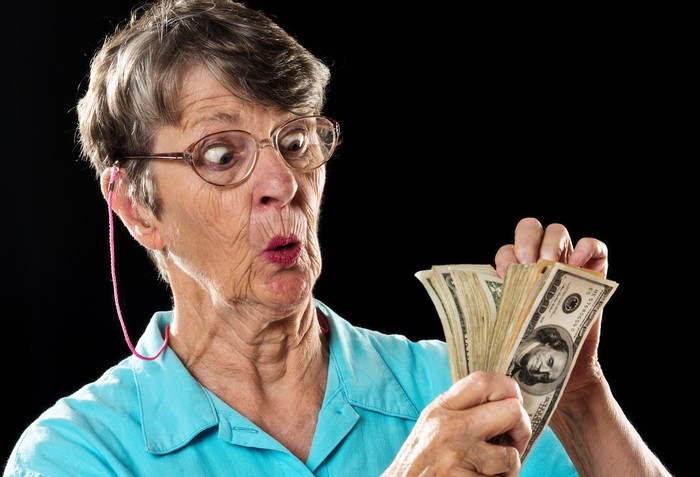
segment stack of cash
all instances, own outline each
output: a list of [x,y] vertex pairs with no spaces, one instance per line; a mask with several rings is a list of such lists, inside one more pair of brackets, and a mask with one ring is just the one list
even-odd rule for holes
[[593,271],[547,260],[541,260],[534,264],[511,264],[502,280],[491,265],[438,265],[415,274],[426,289],[436,309],[445,333],[453,382],[475,371],[482,370],[512,376],[521,387],[525,407],[531,420],[533,434],[525,453],[520,457],[523,461],[549,421],[567,382],[580,348],[589,330],[616,289],[618,284]]

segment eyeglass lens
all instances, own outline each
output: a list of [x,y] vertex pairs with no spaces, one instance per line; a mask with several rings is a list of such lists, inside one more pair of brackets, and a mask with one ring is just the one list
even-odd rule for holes
[[[260,147],[258,141],[246,131],[223,131],[206,136],[191,146],[187,152],[195,169],[205,180],[222,185],[234,184],[245,179],[252,170]],[[298,170],[311,170],[317,168],[329,159],[335,147],[337,139],[337,127],[332,121],[324,117],[306,117],[293,120],[285,124],[272,135],[272,143],[291,168]]]

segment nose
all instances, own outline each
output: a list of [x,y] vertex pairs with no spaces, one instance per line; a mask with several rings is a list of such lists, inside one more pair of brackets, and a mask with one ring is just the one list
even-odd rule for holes
[[249,179],[251,182],[255,204],[281,207],[289,203],[296,194],[298,189],[298,183],[294,174],[270,138],[260,141],[257,163]]

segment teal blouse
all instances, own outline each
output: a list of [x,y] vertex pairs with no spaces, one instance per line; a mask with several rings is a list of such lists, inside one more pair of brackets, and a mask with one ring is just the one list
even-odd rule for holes
[[[413,427],[422,409],[451,384],[446,344],[438,340],[412,341],[400,335],[388,335],[354,326],[317,300],[317,309],[327,317],[330,327],[330,360],[326,392],[308,460],[303,463],[273,438],[199,384],[189,373],[173,352],[167,348],[155,361],[144,361],[132,355],[105,372],[99,379],[57,402],[24,431],[6,464],[3,476],[49,476],[53,477],[126,476],[315,476],[378,476],[388,467]],[[576,471],[553,432],[548,427],[537,442],[524,466],[521,476],[576,476]],[[172,318],[172,311],[155,313],[137,346],[139,353],[150,356],[159,350],[163,342],[163,330]]]

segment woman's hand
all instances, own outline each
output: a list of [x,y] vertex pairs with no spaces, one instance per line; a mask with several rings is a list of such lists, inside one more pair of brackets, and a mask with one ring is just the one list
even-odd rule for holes
[[[545,228],[536,218],[524,218],[516,225],[514,243],[503,245],[497,252],[495,259],[497,272],[502,278],[511,263],[533,263],[542,258],[585,268],[606,274],[608,269],[608,250],[605,242],[589,237],[581,238],[575,245],[566,228],[561,223],[550,224]],[[585,342],[581,346],[577,360],[566,387],[560,406],[564,404],[567,397],[577,390],[590,384],[599,383],[602,377],[597,355],[600,332],[601,316],[591,326]]]
[[503,277],[508,266],[512,263],[534,263],[540,258],[574,265],[607,274],[608,264],[608,253],[607,246],[602,241],[587,237],[581,239],[574,245],[567,229],[562,224],[554,223],[544,228],[536,218],[523,218],[517,225],[515,230],[514,243],[504,245],[498,250],[495,258],[496,268],[499,275]]
[[[524,451],[531,436],[531,428],[529,418],[523,406],[522,397],[517,383],[511,378],[481,371],[477,371],[458,381],[423,410],[414,428],[394,461],[382,477],[435,476],[476,476],[489,475],[516,476],[521,469],[520,455]],[[507,436],[508,445],[500,445],[488,442],[501,434]]]

